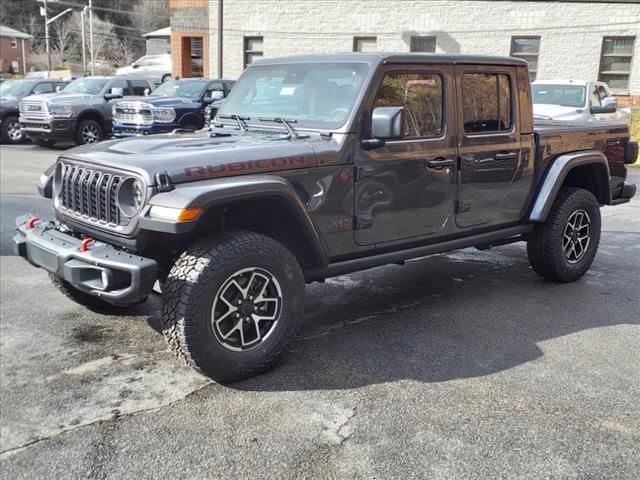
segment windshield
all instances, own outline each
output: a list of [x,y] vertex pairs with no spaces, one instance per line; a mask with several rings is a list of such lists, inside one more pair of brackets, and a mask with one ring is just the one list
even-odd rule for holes
[[256,67],[248,68],[234,86],[219,112],[220,116],[238,115],[247,118],[252,124],[262,118],[282,118],[296,122],[296,128],[302,127],[332,129],[339,128],[346,122],[361,88],[368,69],[367,64],[317,64],[313,63]]
[[73,93],[98,94],[102,90],[109,80],[110,79],[90,78],[81,78],[72,82],[63,89],[63,92],[68,93]]
[[541,84],[539,85],[532,85],[533,104],[546,104],[563,106],[568,107],[583,107],[585,104],[585,95],[586,89],[584,86],[564,85]]
[[197,81],[187,81],[169,80],[162,84],[152,92],[151,96],[180,97],[185,97],[193,99],[200,98],[206,86],[205,82]]
[[29,82],[21,81],[8,81],[0,83],[0,96],[24,96],[28,94],[31,90],[33,83]]

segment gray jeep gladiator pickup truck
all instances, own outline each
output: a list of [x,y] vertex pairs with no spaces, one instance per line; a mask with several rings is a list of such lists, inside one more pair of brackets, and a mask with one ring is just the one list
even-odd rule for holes
[[42,177],[39,189],[44,196],[53,199],[54,221],[26,215],[18,219],[14,250],[34,265],[48,271],[55,286],[75,301],[97,311],[143,302],[154,288],[162,292],[162,325],[169,346],[190,365],[220,382],[231,382],[263,372],[275,364],[303,315],[304,283],[354,271],[465,247],[486,248],[525,240],[532,269],[553,282],[577,281],[590,267],[599,245],[601,225],[600,206],[628,202],[636,187],[626,183],[626,164],[635,161],[638,150],[625,125],[534,124],[527,63],[515,58],[413,54],[335,54],[262,60],[248,66],[221,108],[209,133],[180,133],[109,141],[64,152]]

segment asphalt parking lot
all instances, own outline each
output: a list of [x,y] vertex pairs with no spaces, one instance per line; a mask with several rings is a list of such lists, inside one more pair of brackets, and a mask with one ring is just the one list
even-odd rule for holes
[[[307,286],[307,310],[300,331],[276,370],[226,388],[209,382],[169,354],[159,330],[157,297],[121,316],[95,315],[75,305],[54,290],[45,274],[12,255],[10,245],[14,217],[26,211],[45,217],[50,206],[34,192],[38,175],[61,152],[22,144],[15,147],[0,146],[1,178],[0,462],[2,479],[65,478],[204,478],[517,478],[638,479],[640,462],[640,201],[603,210],[605,231],[598,256],[590,272],[578,283],[559,285],[542,281],[529,267],[523,245],[518,244],[481,252],[470,249],[345,276]],[[640,185],[640,169],[631,171],[632,181]]]

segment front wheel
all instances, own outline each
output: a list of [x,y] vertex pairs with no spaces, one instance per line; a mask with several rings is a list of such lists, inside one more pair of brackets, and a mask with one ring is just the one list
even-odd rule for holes
[[287,248],[270,237],[250,232],[226,232],[216,237],[199,241],[186,250],[174,264],[163,287],[163,306],[162,313],[163,333],[171,349],[193,367],[221,383],[233,382],[262,373],[275,365],[300,320],[304,295],[304,278],[298,260]]
[[97,121],[89,119],[79,121],[75,136],[75,143],[78,145],[84,145],[98,142],[104,139],[103,129]]
[[25,136],[22,130],[17,116],[7,116],[0,125],[0,135],[3,142],[11,144],[16,144],[20,143],[24,140]]
[[535,272],[549,280],[561,282],[572,282],[583,276],[590,267],[597,253],[601,232],[601,217],[598,201],[592,193],[584,189],[564,187],[559,193],[545,222],[536,226],[527,241],[527,251],[530,263]]

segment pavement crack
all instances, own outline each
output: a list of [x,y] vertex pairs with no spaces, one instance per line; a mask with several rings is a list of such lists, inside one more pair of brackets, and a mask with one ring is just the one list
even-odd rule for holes
[[354,430],[351,422],[357,414],[357,407],[351,407],[353,408],[340,409],[333,414],[330,418],[326,418],[323,423],[323,427],[320,433],[320,440],[325,444],[335,446],[341,446],[353,436]]

